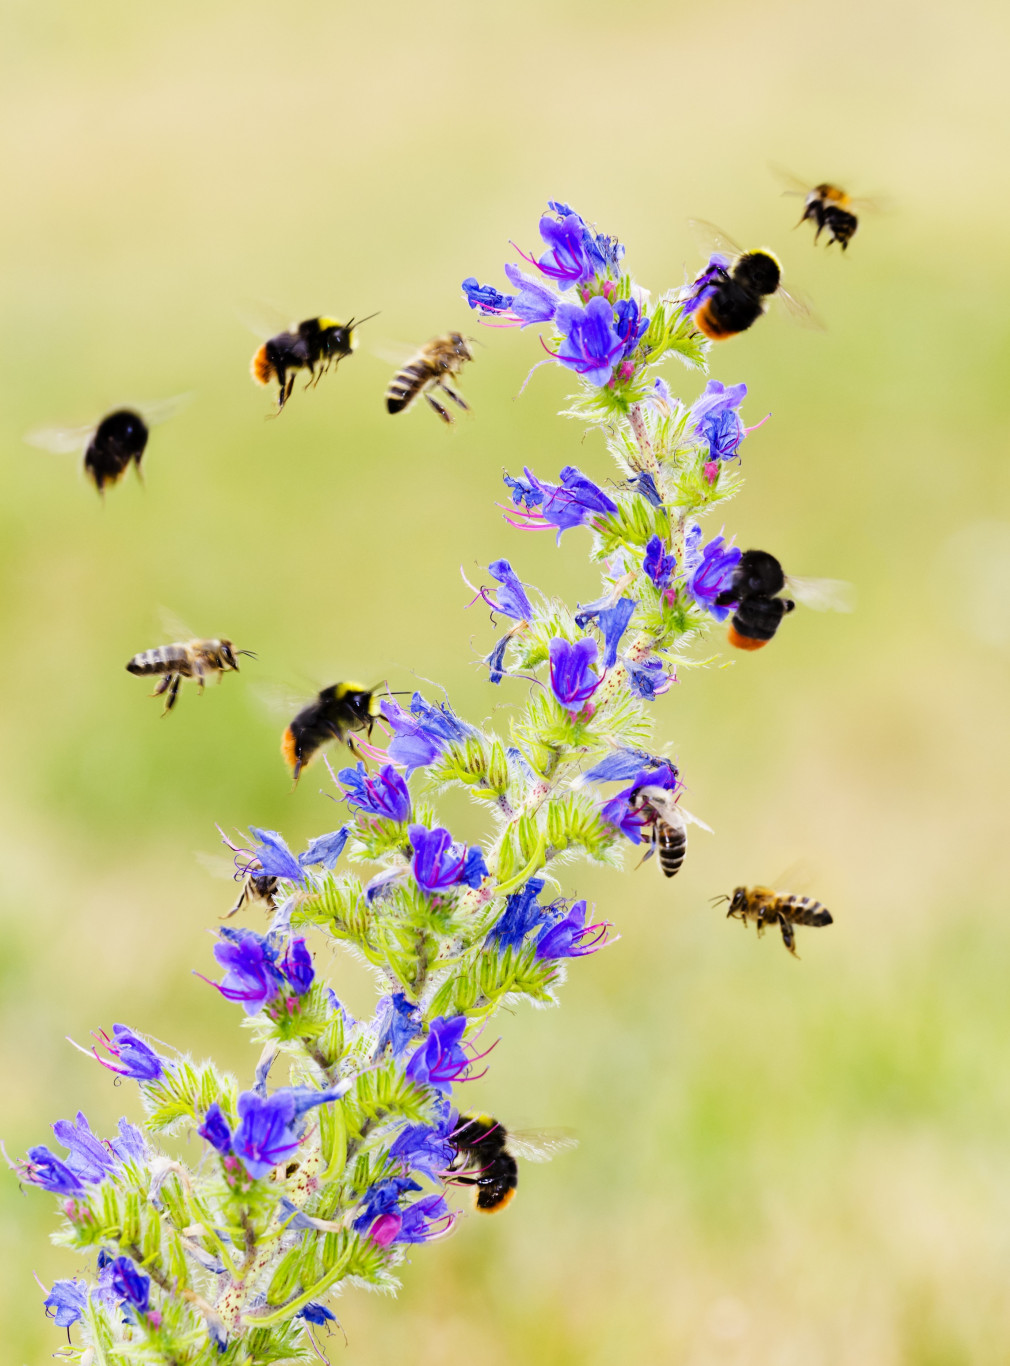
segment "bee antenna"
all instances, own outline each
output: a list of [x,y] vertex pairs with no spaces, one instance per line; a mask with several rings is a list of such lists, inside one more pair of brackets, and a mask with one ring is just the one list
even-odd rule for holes
[[729,902],[731,899],[729,895],[725,894],[721,894],[709,899],[709,904],[714,906],[723,902]]
[[375,317],[380,315],[378,311],[374,313],[356,321],[352,318],[350,322],[346,325],[350,329],[355,326],[359,326],[363,323],[370,320]]
[[246,649],[236,650],[235,654],[249,657],[255,659],[259,658],[256,652]]
[[466,338],[467,341],[486,347],[486,343],[483,342],[483,340],[477,337],[468,335]]

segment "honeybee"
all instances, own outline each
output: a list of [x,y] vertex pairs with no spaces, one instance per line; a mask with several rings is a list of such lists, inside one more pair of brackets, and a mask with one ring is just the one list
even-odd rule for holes
[[[331,741],[344,739],[348,732],[366,731],[369,736],[375,719],[379,714],[379,703],[372,690],[365,689],[360,683],[342,682],[323,688],[316,697],[299,711],[284,732],[281,745],[282,756],[291,768],[296,783],[303,769],[323,746]],[[348,745],[353,750],[353,742],[348,739]]]
[[84,453],[83,467],[86,474],[101,495],[106,486],[118,483],[133,462],[139,478],[141,474],[141,463],[149,438],[149,429],[175,415],[189,402],[190,395],[180,395],[161,402],[117,409],[104,416],[97,424],[73,428],[39,428],[26,434],[25,442],[57,454]]
[[223,672],[239,670],[237,655],[256,657],[252,651],[235,649],[231,641],[226,639],[195,639],[159,647],[136,654],[126,665],[127,670],[134,675],[163,675],[155,689],[153,696],[165,695],[164,716],[175,706],[182,678],[194,678],[202,693],[208,675],[223,676]]
[[234,905],[224,918],[231,918],[245,905],[257,902],[262,904],[264,910],[269,913],[276,909],[276,892],[278,877],[249,871],[243,879],[239,895]]
[[691,220],[691,225],[707,250],[712,252],[708,266],[699,274],[680,300],[684,313],[691,315],[696,329],[712,340],[725,340],[750,328],[765,311],[772,296],[780,297],[794,319],[812,327],[822,327],[807,303],[783,288],[781,266],[776,256],[764,248],[745,251],[714,226],[701,220]]
[[391,415],[406,410],[422,392],[429,405],[445,423],[451,424],[453,419],[450,413],[435,397],[432,390],[438,387],[464,411],[470,411],[465,401],[447,382],[448,377],[458,375],[465,363],[474,360],[467,341],[458,331],[429,340],[392,378],[386,392],[386,409]]
[[456,1184],[475,1187],[475,1207],[479,1212],[494,1213],[504,1209],[514,1196],[518,1185],[518,1157],[535,1162],[549,1161],[557,1152],[576,1146],[576,1140],[570,1137],[541,1134],[518,1134],[508,1132],[502,1124],[489,1115],[460,1115],[458,1125],[448,1139],[457,1152],[450,1171],[474,1173],[470,1175],[454,1175],[451,1179]]
[[664,875],[669,879],[678,873],[685,859],[688,839],[687,824],[694,823],[709,831],[708,826],[678,805],[673,792],[666,788],[651,785],[638,788],[631,794],[630,803],[633,810],[648,813],[645,825],[650,830],[650,848],[644,858],[658,852],[659,865]]
[[860,224],[853,207],[872,208],[872,200],[854,200],[843,188],[828,182],[823,182],[811,188],[792,174],[773,165],[772,169],[779,179],[789,187],[783,193],[803,196],[804,206],[799,224],[811,219],[816,225],[815,244],[824,229],[829,231],[828,246],[837,241],[844,252]]
[[310,374],[309,384],[315,384],[330,367],[352,353],[357,343],[354,329],[377,314],[343,324],[330,317],[316,317],[298,323],[266,340],[253,355],[250,369],[255,381],[265,387],[275,380],[278,384],[278,413],[283,409],[292,392],[296,371],[306,368]]
[[[784,616],[795,609],[797,600],[816,610],[852,611],[851,585],[839,580],[786,577],[778,560],[768,552],[748,549],[734,568],[732,583],[715,598],[716,606],[733,606],[734,610],[728,634],[729,643],[737,648],[749,651],[760,649],[773,638]],[[787,586],[794,598],[783,598],[778,596]]]
[[790,894],[781,894],[770,888],[761,886],[749,888],[741,886],[735,889],[732,897],[722,896],[716,900],[731,902],[727,917],[737,918],[746,923],[751,920],[756,921],[758,937],[762,935],[767,925],[778,923],[785,947],[796,957],[793,925],[803,925],[819,927],[833,924],[833,916],[821,903],[809,897]]

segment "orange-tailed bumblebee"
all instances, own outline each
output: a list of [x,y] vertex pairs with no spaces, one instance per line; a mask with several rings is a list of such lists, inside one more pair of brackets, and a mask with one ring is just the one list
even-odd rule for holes
[[330,367],[352,353],[357,344],[355,329],[376,314],[356,322],[353,318],[345,325],[330,317],[317,317],[300,322],[266,340],[252,357],[251,372],[256,382],[265,387],[276,380],[278,387],[278,412],[283,409],[292,392],[296,371],[306,368],[310,374],[309,384],[314,384]]
[[751,920],[755,921],[759,938],[769,924],[778,924],[785,946],[790,953],[796,956],[793,926],[798,925],[821,927],[834,923],[832,915],[821,903],[809,897],[792,894],[781,894],[768,887],[758,886],[749,888],[741,886],[736,888],[731,898],[723,896],[716,900],[731,902],[727,917],[738,918],[745,924]]
[[422,393],[431,407],[445,423],[452,424],[452,414],[436,399],[432,391],[437,387],[464,411],[469,411],[468,406],[462,398],[448,383],[448,378],[459,374],[464,364],[474,359],[466,340],[461,333],[456,332],[429,340],[391,379],[386,392],[387,411],[391,414],[402,412]]
[[190,395],[181,395],[158,403],[116,409],[102,418],[98,424],[75,428],[40,428],[26,434],[25,440],[31,444],[58,454],[84,452],[84,472],[100,493],[121,479],[132,463],[140,477],[142,459],[147,447],[151,427],[172,417],[188,403]]
[[518,1183],[518,1157],[535,1162],[548,1161],[558,1152],[575,1146],[576,1140],[569,1136],[538,1132],[517,1134],[509,1131],[490,1115],[460,1116],[457,1126],[448,1139],[457,1152],[451,1171],[472,1174],[452,1176],[453,1183],[475,1187],[475,1207],[479,1212],[492,1213],[502,1210],[514,1197]]
[[[734,608],[728,635],[730,645],[749,651],[760,649],[773,638],[785,615],[794,610],[797,601],[817,610],[852,611],[851,586],[843,581],[786,577],[778,560],[768,552],[747,549],[734,568],[730,586],[715,597],[715,606]],[[779,596],[787,587],[794,597],[788,599]]]
[[[316,697],[299,711],[284,732],[281,745],[282,755],[292,770],[296,783],[302,770],[323,746],[333,740],[342,740],[351,732],[365,731],[369,735],[375,719],[379,714],[379,704],[373,692],[356,683],[341,682],[322,689]],[[348,745],[353,750],[353,741],[348,738]]]
[[854,208],[862,210],[877,207],[872,200],[855,199],[839,186],[829,182],[823,182],[813,187],[779,167],[771,166],[772,171],[788,187],[783,193],[804,197],[804,208],[798,225],[811,220],[816,226],[814,241],[818,241],[822,231],[827,230],[829,234],[827,245],[838,242],[844,252],[860,223]]
[[711,340],[724,340],[746,331],[763,315],[772,296],[781,298],[796,320],[820,328],[808,305],[783,288],[781,266],[777,258],[766,248],[745,251],[714,226],[699,220],[692,220],[692,226],[711,254],[709,263],[682,296],[680,302],[684,313],[691,315],[696,328]]

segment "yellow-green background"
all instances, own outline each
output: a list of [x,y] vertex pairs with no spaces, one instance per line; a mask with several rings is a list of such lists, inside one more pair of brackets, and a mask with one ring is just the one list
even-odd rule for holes
[[[253,1057],[237,1013],[190,973],[211,968],[209,934],[233,893],[193,858],[216,847],[214,824],[281,827],[295,846],[339,820],[314,769],[292,796],[276,747],[282,724],[254,691],[261,684],[308,691],[338,677],[440,680],[472,718],[522,697],[522,684],[491,691],[475,662],[492,639],[485,613],[467,613],[459,570],[507,555],[526,580],[583,601],[596,594],[585,536],[525,537],[500,521],[501,466],[611,474],[599,439],[554,416],[568,386],[545,369],[514,399],[539,350],[534,335],[490,331],[462,383],[474,413],[449,433],[425,410],[388,420],[380,399],[390,367],[370,350],[473,324],[458,291],[464,274],[501,282],[509,237],[529,249],[545,200],[560,196],[628,244],[627,265],[654,290],[678,283],[698,259],[684,220],[708,217],[745,242],[772,244],[830,326],[819,336],[772,317],[713,355],[713,375],[751,386],[744,417],[775,416],[745,444],[746,492],[726,512],[726,531],[778,553],[789,571],[854,580],[859,613],[839,619],[799,611],[765,653],[685,679],[655,707],[659,739],[674,741],[695,809],[718,833],[694,836],[684,873],[666,885],[655,868],[571,875],[624,936],[602,956],[576,964],[559,1012],[505,1015],[491,1073],[471,1094],[511,1125],[570,1125],[582,1145],[548,1167],[523,1168],[520,1197],[502,1219],[464,1219],[450,1240],[414,1253],[396,1302],[353,1291],[339,1305],[351,1345],[331,1339],[331,1359],[355,1364],[684,1362],[685,1366],[973,1366],[1010,1360],[1010,959],[1005,885],[1009,538],[1006,8],[996,3],[817,2],[408,4],[5,0],[0,49],[0,480],[1,837],[0,1126],[11,1154],[48,1138],[47,1124],[80,1108],[105,1133],[135,1098],[63,1041],[118,1020],[249,1075]],[[235,315],[244,299],[269,299],[290,316],[381,310],[353,359],[273,422],[246,369],[254,343]],[[1,1180],[0,1359],[42,1363],[60,1345],[34,1281],[73,1274],[76,1258],[48,1245],[52,1200]],[[131,477],[101,503],[68,458],[22,446],[24,430],[186,390],[198,394],[188,412],[152,435],[143,489]],[[159,640],[158,606],[260,653],[200,700],[188,688],[168,721],[122,664]],[[800,857],[837,922],[799,935],[800,962],[708,907],[711,895],[774,876]],[[765,166],[769,160],[890,199],[890,212],[866,219],[847,256],[817,250]],[[345,957],[316,959],[353,1007],[367,1009],[371,987]],[[702,381],[670,363],[670,384],[691,400]]]

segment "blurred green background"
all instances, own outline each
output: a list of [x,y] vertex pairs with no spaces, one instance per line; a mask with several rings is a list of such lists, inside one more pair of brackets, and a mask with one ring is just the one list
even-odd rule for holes
[[[529,249],[546,199],[560,196],[625,242],[636,278],[659,291],[699,263],[685,218],[711,218],[743,242],[772,244],[830,327],[816,336],[773,316],[713,354],[713,376],[751,386],[744,418],[775,414],[745,445],[746,492],[726,511],[726,531],[778,553],[788,571],[854,580],[861,604],[852,618],[797,613],[765,653],[687,677],[655,707],[659,740],[674,740],[694,810],[710,823],[672,886],[652,866],[571,878],[623,932],[619,945],[575,968],[559,1012],[505,1016],[492,1070],[471,1096],[513,1125],[570,1125],[582,1145],[547,1167],[523,1168],[520,1198],[500,1220],[465,1219],[451,1239],[415,1255],[396,1303],[350,1292],[328,1354],[351,1364],[684,1362],[685,1366],[952,1366],[1010,1360],[1010,934],[1005,886],[1010,529],[1006,6],[873,1],[607,5],[595,0],[460,6],[238,3],[4,0],[0,70],[2,360],[0,570],[3,929],[0,976],[2,1135],[15,1155],[80,1107],[103,1133],[135,1100],[63,1041],[119,1021],[250,1074],[253,1058],[236,1011],[190,974],[211,965],[209,932],[234,895],[193,857],[216,850],[215,825],[280,827],[295,846],[339,819],[312,772],[292,795],[262,687],[310,691],[338,677],[440,680],[462,712],[478,719],[523,694],[489,690],[476,663],[492,638],[458,576],[504,554],[527,580],[584,602],[596,593],[585,537],[525,537],[500,521],[501,469],[528,463],[549,478],[567,461],[609,478],[601,440],[554,416],[569,386],[546,368],[515,398],[539,351],[534,335],[490,331],[462,383],[474,413],[449,433],[426,411],[386,419],[382,349],[474,323],[458,292],[463,275],[499,282],[510,238]],[[383,312],[361,331],[362,351],[273,421],[246,368],[256,343],[235,316],[247,299],[270,300],[288,316]],[[33,1280],[74,1274],[76,1259],[48,1245],[52,1202],[1,1181],[0,1359],[39,1363],[61,1344]],[[131,478],[101,501],[67,458],[26,448],[22,432],[190,389],[196,401],[150,440],[144,488]],[[225,633],[260,655],[201,699],[186,688],[169,721],[123,663],[159,641],[162,604],[206,634]],[[800,963],[709,908],[711,895],[775,876],[800,857],[836,925],[799,934]],[[889,198],[890,212],[866,218],[847,256],[815,249],[767,161]],[[370,983],[341,955],[330,965],[338,994],[367,1009]],[[704,381],[669,365],[670,384],[690,401]]]

